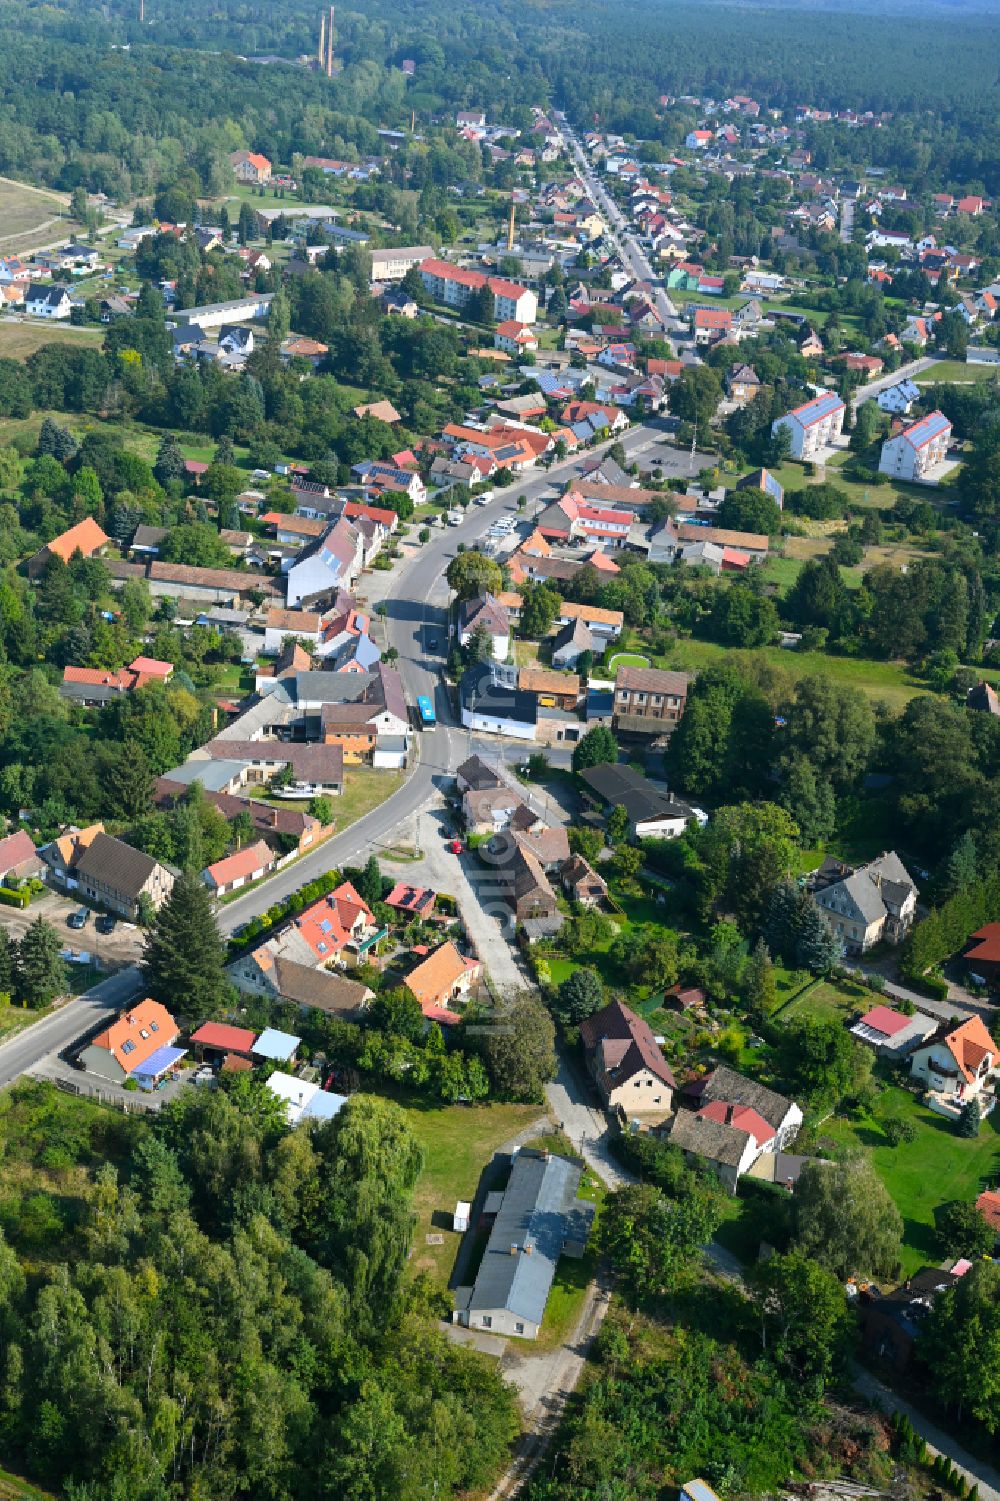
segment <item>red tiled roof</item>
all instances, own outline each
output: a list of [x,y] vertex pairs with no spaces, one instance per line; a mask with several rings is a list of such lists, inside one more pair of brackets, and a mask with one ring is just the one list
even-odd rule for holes
[[256,1033],[252,1030],[212,1021],[204,1022],[191,1037],[191,1042],[236,1053],[249,1053],[256,1039]]
[[910,1019],[906,1016],[887,1006],[880,1005],[875,1007],[860,1018],[860,1023],[889,1037],[896,1035],[910,1025]]
[[718,1100],[709,1103],[697,1112],[699,1117],[731,1126],[752,1136],[760,1148],[775,1137],[775,1130],[751,1107]]

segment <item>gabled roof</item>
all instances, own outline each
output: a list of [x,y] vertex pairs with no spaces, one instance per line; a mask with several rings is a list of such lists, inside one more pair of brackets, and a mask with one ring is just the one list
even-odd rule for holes
[[204,873],[208,885],[218,888],[240,878],[246,879],[252,877],[257,871],[270,869],[274,858],[269,846],[261,840],[229,856],[222,859],[207,867]]
[[942,1045],[951,1053],[962,1076],[968,1084],[973,1081],[984,1059],[989,1055],[995,1064],[998,1057],[998,1047],[980,1017],[974,1015],[953,1029],[944,1024],[932,1035],[926,1039],[924,1047]]
[[67,564],[78,549],[87,558],[109,544],[110,539],[96,521],[91,517],[86,517],[78,523],[47,543],[43,551],[60,558]]
[[727,1103],[748,1106],[759,1114],[769,1126],[776,1130],[781,1127],[793,1102],[775,1091],[769,1089],[724,1066],[720,1066],[704,1080],[700,1098],[703,1104],[721,1100]]
[[839,411],[845,410],[843,401],[835,393],[829,392],[818,396],[794,409],[787,415],[795,417],[803,427],[809,427],[825,419]]
[[87,876],[95,882],[105,884],[135,901],[158,866],[158,862],[149,855],[103,832],[99,832],[74,865],[75,873]]
[[915,450],[921,449],[936,439],[949,435],[953,427],[941,411],[934,411],[902,431],[898,436]]
[[144,1064],[163,1046],[171,1044],[178,1033],[177,1024],[164,1006],[149,997],[122,1013],[110,1026],[96,1035],[90,1045],[112,1054],[126,1075],[131,1075]]
[[648,1070],[672,1089],[676,1089],[676,1080],[657,1043],[647,1022],[620,1001],[615,1000],[580,1024],[580,1035],[588,1052],[599,1052],[601,1070],[608,1075],[616,1088],[644,1069]]
[[860,1018],[860,1023],[879,1033],[891,1038],[911,1025],[911,1019],[889,1007],[880,1005],[873,1008]]
[[191,1036],[191,1042],[231,1052],[247,1053],[251,1051],[257,1035],[253,1030],[213,1021],[206,1021]]
[[412,970],[405,980],[405,984],[425,1012],[429,1006],[440,1006],[449,1000],[454,987],[468,972],[480,969],[479,960],[464,958],[453,942],[447,941]]

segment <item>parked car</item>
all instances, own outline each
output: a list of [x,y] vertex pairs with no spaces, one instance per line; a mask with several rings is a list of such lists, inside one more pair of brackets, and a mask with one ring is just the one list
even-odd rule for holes
[[96,920],[96,929],[99,934],[106,935],[110,935],[115,931],[117,924],[117,919],[114,915],[108,914],[100,914]]
[[67,924],[71,929],[78,930],[83,929],[86,925],[90,916],[88,908],[83,907],[71,913],[67,918]]
[[450,853],[457,855],[462,853],[463,849],[462,841],[456,838],[450,840],[447,845],[447,848]]

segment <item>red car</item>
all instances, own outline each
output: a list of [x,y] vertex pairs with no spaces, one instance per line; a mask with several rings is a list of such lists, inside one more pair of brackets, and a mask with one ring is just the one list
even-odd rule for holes
[[448,843],[447,847],[450,853],[457,855],[462,853],[463,847],[461,840],[457,839],[453,839]]

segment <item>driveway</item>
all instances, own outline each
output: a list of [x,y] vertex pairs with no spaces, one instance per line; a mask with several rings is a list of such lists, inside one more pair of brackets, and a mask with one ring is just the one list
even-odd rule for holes
[[889,1413],[900,1412],[908,1416],[916,1432],[924,1438],[932,1456],[940,1453],[951,1459],[966,1481],[977,1486],[980,1501],[1000,1501],[1000,1472],[986,1462],[971,1455],[954,1439],[867,1371],[858,1369],[854,1387],[872,1403]]
[[422,859],[414,862],[379,860],[383,873],[393,879],[426,885],[455,897],[471,943],[498,991],[504,993],[521,990],[533,983],[521,964],[520,958],[505,936],[511,921],[510,907],[498,891],[493,873],[481,864],[474,852],[456,856],[447,851],[446,843],[451,831],[450,817],[444,799],[438,795],[429,808],[422,811],[419,818]]
[[89,952],[106,968],[117,968],[137,962],[142,952],[142,932],[137,926],[119,920],[113,933],[109,935],[97,934],[93,911],[85,927],[79,931],[67,927],[67,917],[85,904],[81,900],[48,889],[25,910],[0,906],[0,923],[14,940],[20,940],[28,926],[40,917],[54,926],[65,948],[71,949],[76,953]]

